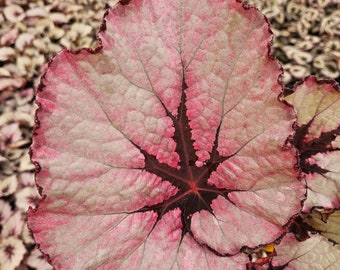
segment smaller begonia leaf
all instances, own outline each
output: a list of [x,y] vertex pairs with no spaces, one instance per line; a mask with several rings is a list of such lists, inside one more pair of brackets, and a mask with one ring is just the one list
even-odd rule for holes
[[7,222],[3,224],[2,228],[1,229],[1,238],[4,239],[8,237],[13,237],[11,236],[17,237],[20,235],[21,235],[24,225],[24,221],[22,218],[22,214],[20,211],[16,211],[18,212],[13,213],[13,215],[7,219]]
[[296,86],[296,91],[283,99],[293,106],[297,116],[297,123],[299,127],[306,125],[308,125],[308,132],[305,137],[306,142],[315,139],[320,138],[322,133],[327,133],[332,131],[336,133],[339,129],[340,117],[340,93],[336,90],[340,87],[335,82],[319,81],[314,77],[310,76]]
[[32,268],[34,269],[45,270],[53,270],[53,267],[49,264],[41,253],[38,248],[34,248],[36,249],[32,250],[29,256],[26,261],[27,265]]
[[2,199],[0,199],[0,226],[3,227],[4,225],[12,215],[13,213],[10,205],[9,202],[6,201]]
[[13,236],[6,238],[2,238],[0,242],[0,269],[9,270],[13,270],[18,269],[17,267],[19,266],[26,252],[26,250],[25,246],[22,241],[18,238],[14,236]]
[[307,198],[304,204],[303,210],[309,212],[314,206],[329,208],[335,208],[340,207],[340,150],[339,146],[340,134],[340,92],[338,91],[339,85],[332,81],[319,81],[314,77],[311,76],[296,86],[295,92],[285,97],[284,100],[293,106],[297,116],[297,121],[296,134],[293,142],[299,151],[301,169],[307,181]]
[[321,173],[316,172],[311,174],[306,175],[307,185],[308,189],[306,202],[305,200],[303,211],[308,211],[315,206],[329,208],[336,208],[340,207],[340,151],[333,151],[331,152],[323,153],[319,153],[311,157],[307,160],[309,164],[313,165],[315,164],[320,168],[325,171]]
[[287,234],[282,240],[280,244],[276,246],[276,250],[277,256],[274,257],[271,263],[274,267],[270,269],[299,270],[319,270],[323,269],[332,270],[338,270],[340,262],[340,245],[335,245],[322,236],[320,235],[311,235],[311,237],[305,241],[301,242],[297,241],[293,234]]

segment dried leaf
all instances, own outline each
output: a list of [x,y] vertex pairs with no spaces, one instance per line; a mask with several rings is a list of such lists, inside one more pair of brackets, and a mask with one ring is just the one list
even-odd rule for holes
[[313,209],[313,211],[309,214],[307,216],[305,220],[311,226],[316,230],[320,232],[323,236],[339,244],[340,242],[340,210],[329,210],[317,209]]

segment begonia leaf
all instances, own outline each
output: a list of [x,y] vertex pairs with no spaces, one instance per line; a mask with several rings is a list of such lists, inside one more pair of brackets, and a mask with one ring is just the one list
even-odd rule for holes
[[[13,215],[11,207],[9,203],[1,199],[0,200],[0,225],[2,229],[5,223],[6,225],[7,220]],[[0,232],[2,231],[1,229]]]
[[27,259],[27,262],[26,262],[29,267],[41,270],[53,270],[52,266],[49,265],[42,255],[40,251],[36,248],[32,251],[31,251],[30,255]]
[[311,141],[320,137],[324,133],[333,131],[335,134],[339,128],[340,116],[340,98],[338,90],[337,92],[338,86],[334,82],[318,81],[315,77],[311,76],[296,86],[296,91],[292,94],[286,97],[285,100],[293,106],[297,114],[297,124],[301,127],[307,124],[308,133],[305,137],[305,141]]
[[244,269],[248,258],[239,251],[245,246],[252,247],[272,242],[285,232],[284,226],[300,210],[305,191],[304,185],[297,178],[295,149],[285,144],[287,137],[293,132],[292,125],[295,119],[292,109],[277,100],[282,88],[278,80],[281,73],[278,63],[269,55],[268,46],[272,38],[266,20],[256,9],[246,8],[236,0],[215,0],[131,0],[108,11],[99,37],[102,46],[94,51],[86,50],[71,52],[64,50],[56,55],[43,78],[37,97],[39,107],[32,147],[32,160],[41,168],[35,177],[44,197],[38,209],[28,211],[28,223],[40,248],[49,258],[52,265],[59,269]]
[[17,268],[19,265],[23,258],[26,251],[26,249],[23,243],[19,238],[15,237],[12,236],[7,238],[1,239],[0,246],[0,269],[12,270],[19,269]]
[[17,211],[9,218],[8,219],[6,223],[5,222],[1,229],[1,237],[2,239],[13,236],[16,237],[18,237],[21,233],[23,229],[24,225],[24,221],[22,219],[21,214],[22,216],[21,212]]
[[305,269],[316,270],[320,269],[335,270],[339,269],[340,257],[340,245],[335,245],[322,236],[320,235],[313,235],[307,240],[299,243],[295,238],[293,234],[287,234],[276,248],[277,256],[272,259],[272,270],[298,270]]
[[295,141],[295,145],[300,150],[301,168],[305,175],[307,182],[307,200],[305,201],[303,210],[309,212],[314,206],[329,208],[335,208],[340,207],[340,150],[339,146],[340,124],[340,93],[338,90],[338,85],[333,82],[321,81],[317,81],[315,77],[310,77],[298,85],[294,93],[285,97],[285,101],[291,104],[296,112],[297,116],[297,131]]
[[18,183],[16,175],[12,175],[0,180],[0,197],[2,197],[10,195],[16,192],[18,184]]
[[320,173],[316,173],[310,174],[306,176],[307,180],[308,191],[308,195],[304,205],[304,211],[309,211],[312,207],[316,206],[328,208],[336,208],[340,207],[340,151],[334,151],[326,153],[319,153],[315,155],[308,159],[309,164],[316,165],[325,172]]

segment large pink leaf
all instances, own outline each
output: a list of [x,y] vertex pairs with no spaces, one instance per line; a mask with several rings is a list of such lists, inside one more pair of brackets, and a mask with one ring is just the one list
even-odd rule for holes
[[340,137],[340,93],[337,91],[338,85],[333,82],[317,81],[315,77],[310,77],[298,85],[295,92],[284,99],[293,106],[297,116],[297,124],[296,145],[300,152],[301,165],[302,169],[306,176],[308,189],[307,194],[307,199],[304,204],[303,211],[310,211],[312,207],[317,206],[329,208],[335,208],[340,207],[340,149],[339,145]]
[[35,178],[45,196],[38,209],[29,211],[29,225],[43,252],[49,255],[52,264],[58,269],[243,269],[248,258],[239,251],[244,246],[252,247],[273,241],[284,232],[283,226],[293,214],[299,212],[305,191],[303,184],[297,180],[295,150],[285,146],[285,140],[292,132],[294,117],[291,109],[277,100],[281,87],[277,80],[281,71],[276,61],[267,55],[271,35],[264,17],[254,9],[245,10],[237,1],[195,0],[162,1],[158,0],[133,0],[127,5],[119,5],[107,13],[104,31],[98,33],[102,46],[95,51],[83,50],[77,53],[62,51],[52,61],[43,79],[37,98],[40,108],[36,117],[40,124],[35,132],[31,158],[41,167]]

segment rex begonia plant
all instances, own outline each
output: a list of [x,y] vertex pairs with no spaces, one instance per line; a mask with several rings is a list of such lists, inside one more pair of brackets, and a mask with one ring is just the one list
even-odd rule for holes
[[[340,249],[314,230],[309,214],[317,209],[325,220],[340,207],[339,192],[339,149],[340,99],[335,82],[318,81],[312,76],[297,85],[293,93],[283,90],[280,78],[282,71],[278,61],[271,56],[269,47],[272,37],[267,21],[258,11],[234,0],[132,0],[109,9],[99,34],[100,45],[96,50],[85,49],[75,52],[63,50],[51,61],[37,93],[38,108],[32,147],[32,160],[37,166],[36,181],[43,197],[38,207],[28,211],[28,224],[39,247],[56,269],[176,269],[187,270],[224,269],[322,269],[335,269],[340,256]],[[320,256],[324,247],[331,256],[324,260]]]

